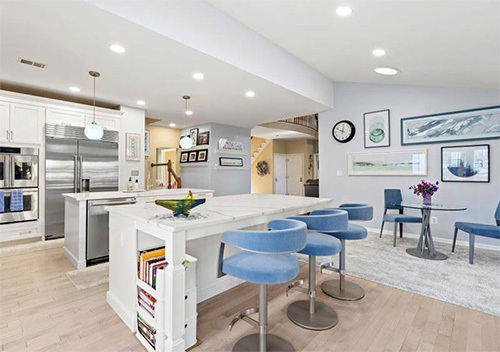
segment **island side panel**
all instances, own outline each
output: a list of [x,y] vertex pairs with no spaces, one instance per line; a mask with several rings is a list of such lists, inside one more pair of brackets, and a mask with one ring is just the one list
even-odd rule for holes
[[86,258],[85,254],[86,238],[86,201],[78,201],[72,198],[65,197],[64,232],[64,237],[63,252],[66,257],[78,270],[86,267]]

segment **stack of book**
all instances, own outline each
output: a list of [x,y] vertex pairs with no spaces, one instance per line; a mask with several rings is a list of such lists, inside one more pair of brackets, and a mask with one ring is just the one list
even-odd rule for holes
[[138,278],[148,284],[154,288],[156,288],[156,274],[158,270],[165,268],[168,264],[165,259],[165,249],[164,247],[158,248],[140,251],[138,254]]
[[140,333],[151,345],[154,349],[156,346],[156,329],[155,329],[150,325],[138,314],[137,313],[138,326],[138,330]]
[[153,318],[155,317],[155,311],[156,299],[145,291],[139,287],[138,292],[138,304],[149,313],[150,313]]

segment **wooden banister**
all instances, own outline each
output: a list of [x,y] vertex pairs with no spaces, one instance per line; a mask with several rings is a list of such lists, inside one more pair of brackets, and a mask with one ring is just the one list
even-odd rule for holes
[[167,160],[169,161],[166,163],[152,163],[150,167],[165,166],[167,167],[168,175],[168,183],[167,188],[170,189],[172,188],[172,184],[171,181],[172,177],[174,178],[177,183],[177,188],[182,188],[182,182],[181,178],[177,176],[177,175],[173,169],[171,160]]

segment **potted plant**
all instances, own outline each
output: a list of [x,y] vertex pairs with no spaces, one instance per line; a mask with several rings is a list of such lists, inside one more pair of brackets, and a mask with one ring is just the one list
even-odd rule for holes
[[413,190],[413,193],[419,196],[421,195],[423,198],[423,204],[426,205],[430,205],[432,204],[431,199],[432,195],[437,192],[439,183],[438,181],[434,184],[430,182],[424,181],[426,180],[422,180],[419,184],[412,186],[409,187],[410,190]]

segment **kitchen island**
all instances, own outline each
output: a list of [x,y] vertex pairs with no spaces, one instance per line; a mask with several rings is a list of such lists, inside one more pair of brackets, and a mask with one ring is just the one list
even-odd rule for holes
[[[132,331],[137,331],[138,313],[142,313],[137,302],[137,291],[143,289],[152,295],[157,295],[156,299],[162,302],[162,310],[157,312],[150,324],[156,328],[156,351],[183,351],[191,346],[185,343],[185,329],[188,325],[185,313],[186,281],[186,271],[184,264],[188,254],[197,259],[196,271],[197,301],[200,302],[239,284],[241,281],[229,276],[217,278],[220,241],[220,234],[227,230],[248,228],[263,229],[270,220],[305,213],[330,206],[331,199],[301,197],[265,194],[238,195],[209,198],[206,203],[194,209],[189,218],[173,218],[170,211],[153,204],[109,207],[110,247],[109,290],[107,294],[107,301],[110,305]],[[161,247],[165,246],[165,260],[169,263],[162,271],[158,285],[154,290],[137,278],[138,264],[138,251]],[[139,332],[137,336],[148,350],[153,350]],[[236,250],[226,247],[226,255],[231,255]],[[196,325],[196,314],[193,323]]]
[[[107,242],[108,214],[105,205],[134,204],[144,205],[147,204],[154,204],[155,199],[175,199],[184,198],[188,193],[191,190],[196,198],[209,198],[213,196],[213,190],[195,189],[160,189],[148,191],[136,191],[132,192],[124,191],[94,192],[68,193],[63,195],[65,202],[64,240],[63,251],[67,259],[78,269],[86,268],[91,249],[98,253],[93,257],[99,257],[101,253],[107,255]],[[89,239],[89,235],[93,235],[93,241]],[[91,221],[88,220],[91,215]]]

